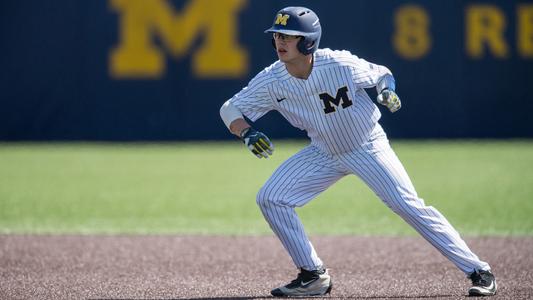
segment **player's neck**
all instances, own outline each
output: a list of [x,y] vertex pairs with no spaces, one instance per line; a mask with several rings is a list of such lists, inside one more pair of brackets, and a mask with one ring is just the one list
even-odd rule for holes
[[307,79],[312,72],[313,62],[313,56],[311,53],[310,55],[302,56],[294,59],[288,62],[285,62],[286,70],[287,68],[288,73],[294,77],[301,79]]

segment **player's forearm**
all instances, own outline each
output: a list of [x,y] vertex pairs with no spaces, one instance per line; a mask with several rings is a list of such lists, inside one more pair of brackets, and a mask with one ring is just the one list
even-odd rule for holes
[[395,81],[394,77],[390,74],[384,74],[379,80],[376,86],[377,92],[378,94],[382,92],[383,90],[387,89],[393,91],[395,91]]
[[245,129],[251,127],[244,119],[240,118],[235,120],[230,124],[229,129],[233,134],[240,137],[241,132]]
[[245,129],[251,127],[244,119],[243,115],[238,108],[229,101],[226,101],[222,106],[220,110],[220,115],[226,126],[234,135],[240,136],[240,133]]

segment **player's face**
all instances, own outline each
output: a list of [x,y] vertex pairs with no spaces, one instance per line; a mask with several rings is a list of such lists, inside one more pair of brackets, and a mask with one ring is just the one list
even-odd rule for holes
[[297,36],[287,35],[280,33],[275,32],[273,35],[276,47],[276,50],[279,60],[283,62],[289,62],[295,59],[299,58],[304,55],[299,52],[297,48],[297,44],[301,37]]

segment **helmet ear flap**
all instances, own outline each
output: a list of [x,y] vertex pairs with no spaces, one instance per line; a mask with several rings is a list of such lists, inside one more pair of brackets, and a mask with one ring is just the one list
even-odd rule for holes
[[311,54],[313,52],[314,44],[315,46],[315,41],[310,41],[312,42],[307,41],[305,37],[303,35],[302,37],[299,42],[298,41],[297,47],[300,52],[305,55]]

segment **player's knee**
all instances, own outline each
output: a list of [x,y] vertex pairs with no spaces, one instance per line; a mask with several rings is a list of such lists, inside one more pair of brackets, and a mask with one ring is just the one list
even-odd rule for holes
[[274,189],[266,185],[259,190],[259,191],[256,196],[256,203],[261,207],[267,207],[277,202],[273,199],[277,198],[274,193]]
[[267,196],[266,195],[264,187],[260,189],[256,196],[256,202],[258,206],[262,208],[263,207],[267,206],[269,201]]
[[391,210],[402,217],[413,217],[417,216],[424,210],[425,206],[423,200],[415,196],[411,195],[399,195],[393,199],[386,204],[391,208]]

